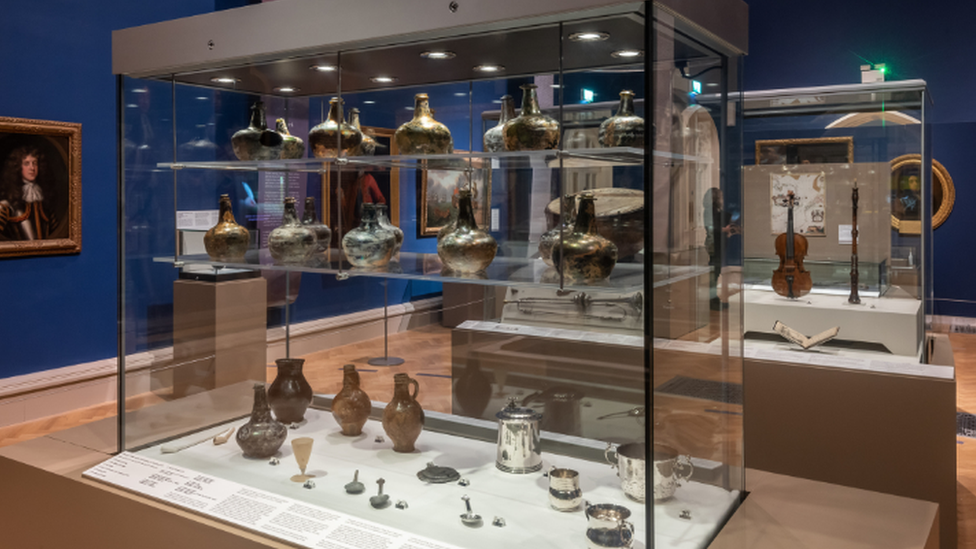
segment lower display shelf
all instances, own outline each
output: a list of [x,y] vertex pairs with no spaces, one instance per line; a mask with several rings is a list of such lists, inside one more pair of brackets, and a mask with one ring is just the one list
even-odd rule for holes
[[[548,481],[543,472],[554,466],[578,470],[584,499],[591,504],[610,503],[629,508],[636,535],[634,547],[642,549],[646,534],[645,505],[625,497],[615,471],[608,464],[544,452],[543,471],[520,475],[505,473],[495,467],[496,444],[426,430],[419,436],[416,453],[395,453],[379,422],[370,419],[360,437],[345,437],[329,412],[309,408],[305,422],[289,432],[289,437],[279,452],[277,466],[266,459],[246,459],[233,441],[217,446],[208,441],[174,453],[162,453],[160,444],[144,448],[134,455],[193,472],[270,493],[266,497],[278,496],[341,514],[343,521],[328,521],[318,537],[280,528],[249,528],[301,546],[321,548],[416,547],[402,541],[393,543],[399,530],[404,540],[413,535],[464,548],[531,547],[586,547],[587,520],[582,510],[562,513],[549,508]],[[654,505],[655,539],[658,546],[695,548],[706,546],[735,508],[739,493],[697,482],[685,482],[670,500]],[[320,540],[308,545],[298,538],[319,539],[348,521],[350,517],[359,522],[358,529],[389,530],[385,544],[351,542],[340,545]],[[303,436],[315,440],[306,473],[315,475],[312,489],[290,479],[300,472],[289,442]],[[416,475],[430,463],[455,468],[470,485],[424,483]],[[177,440],[166,441],[166,446],[175,446],[245,423],[238,419]],[[461,496],[469,496],[473,511],[484,518],[483,527],[471,528],[459,520],[466,508]],[[369,497],[376,494],[378,478],[386,480],[382,491],[390,496],[391,505],[379,510],[370,506]],[[344,487],[357,472],[367,491],[357,495],[345,493]],[[89,471],[88,476],[111,483],[111,479],[96,474],[100,467],[112,467],[111,460]],[[190,509],[226,521],[225,517],[185,504]],[[129,477],[130,486],[114,482],[130,490],[146,493]],[[493,526],[494,517],[504,518],[505,527]],[[406,501],[404,510],[393,503]]]
[[[399,261],[393,262],[382,268],[370,269],[351,267],[347,262],[334,259],[306,265],[275,265],[270,257],[263,257],[267,250],[262,250],[261,258],[255,257],[255,262],[213,262],[206,254],[182,255],[174,260],[174,256],[162,256],[153,258],[156,263],[168,263],[183,267],[209,267],[215,270],[227,269],[272,270],[355,276],[363,276],[441,282],[474,283],[484,285],[537,285],[568,288],[573,287],[585,288],[590,291],[619,291],[630,292],[642,290],[644,281],[644,265],[640,263],[618,263],[608,278],[595,281],[576,281],[566,280],[562,287],[559,273],[538,258],[496,257],[485,271],[475,274],[463,274],[444,272],[442,264],[437,254],[400,252]],[[332,249],[331,258],[340,258],[342,253]]]

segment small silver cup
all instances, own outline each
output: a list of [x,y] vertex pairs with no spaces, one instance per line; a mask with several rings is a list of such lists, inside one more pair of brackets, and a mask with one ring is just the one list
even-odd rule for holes
[[563,512],[568,512],[577,510],[582,502],[582,492],[579,485],[579,472],[569,469],[552,467],[548,473],[549,479],[549,500],[551,507],[555,510]]

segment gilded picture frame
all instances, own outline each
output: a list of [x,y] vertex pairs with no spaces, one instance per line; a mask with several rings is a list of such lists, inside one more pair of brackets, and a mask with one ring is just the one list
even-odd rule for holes
[[81,252],[82,206],[81,171],[82,141],[82,125],[78,123],[6,117],[0,117],[0,222],[0,258],[8,258],[47,255],[77,254]]
[[854,159],[853,148],[853,137],[848,136],[798,139],[757,140],[755,146],[755,165],[777,165],[835,163],[853,163]]
[[[491,170],[487,159],[475,158],[470,160],[470,172],[462,166],[453,166],[449,169],[438,169],[424,160],[425,169],[421,170],[418,200],[419,216],[418,237],[434,237],[450,220],[453,212],[457,206],[457,190],[463,185],[472,189],[473,208],[476,222],[482,227],[489,222],[488,218],[491,202]],[[467,151],[455,151],[455,153],[463,154]],[[470,173],[470,182],[466,179]],[[467,162],[465,159],[456,162]]]
[[[921,234],[921,217],[919,211],[913,211],[912,203],[918,200],[917,194],[920,190],[920,182],[918,176],[921,171],[922,162],[920,154],[908,154],[897,157],[891,161],[891,201],[892,205],[891,226],[902,234]],[[951,175],[941,163],[933,158],[932,163],[932,229],[936,229],[945,222],[953,210],[955,199],[955,189]]]
[[[335,165],[323,174],[321,191],[322,201],[322,221],[332,229],[333,244],[338,246],[340,234],[345,234],[358,225],[360,220],[360,212],[351,210],[348,203],[343,215],[341,231],[338,222],[339,193],[344,189],[348,192],[360,193],[373,191],[382,194],[389,208],[389,218],[393,225],[400,227],[400,177],[399,168],[394,164],[390,167],[370,166],[366,168],[356,164],[347,164],[343,167],[341,188],[333,184],[337,173]],[[378,145],[376,150],[377,156],[398,155],[398,148],[393,137],[396,130],[369,126],[363,126],[361,130],[376,140]],[[355,204],[363,200],[350,193],[349,198]]]

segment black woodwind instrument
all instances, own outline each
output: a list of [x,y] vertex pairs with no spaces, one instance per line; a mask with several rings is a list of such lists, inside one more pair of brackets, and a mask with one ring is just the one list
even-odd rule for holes
[[856,178],[855,177],[852,193],[852,244],[851,267],[850,275],[851,281],[851,289],[848,302],[854,304],[860,304],[860,300],[858,290],[859,279],[857,250],[858,232],[857,213],[859,196]]

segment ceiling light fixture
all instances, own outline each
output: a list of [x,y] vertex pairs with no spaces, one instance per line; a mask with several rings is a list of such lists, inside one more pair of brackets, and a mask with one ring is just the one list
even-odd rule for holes
[[456,57],[456,53],[449,51],[425,51],[420,54],[421,57],[427,59],[441,60],[450,59]]
[[300,91],[300,88],[289,86],[284,86],[275,88],[274,89],[275,92],[286,93],[294,93]]
[[320,64],[309,66],[310,70],[314,70],[320,72],[333,72],[337,70],[336,65]]
[[636,50],[627,49],[623,50],[618,50],[611,53],[612,56],[616,58],[635,58],[643,56],[644,52],[641,50]]
[[395,82],[398,80],[396,77],[386,76],[376,76],[369,79],[375,83],[390,83]]
[[606,41],[610,36],[608,33],[595,31],[590,31],[588,32],[579,32],[570,34],[569,39],[573,41],[583,42]]
[[211,78],[211,82],[219,84],[235,84],[241,81],[239,79],[231,77],[215,77]]
[[473,67],[473,70],[481,72],[491,73],[503,71],[506,68],[502,65],[486,64],[484,65],[480,65]]

